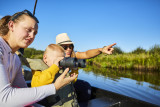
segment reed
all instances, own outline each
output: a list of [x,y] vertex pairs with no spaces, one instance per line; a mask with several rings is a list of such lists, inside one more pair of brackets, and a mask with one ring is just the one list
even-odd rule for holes
[[126,53],[111,55],[105,55],[103,54],[91,59],[88,59],[87,62],[88,63],[91,65],[96,65],[100,67],[110,68],[119,69],[128,69],[145,70],[149,70],[160,71],[160,55],[157,51],[157,53],[150,53],[148,50],[148,52],[136,54],[132,53]]

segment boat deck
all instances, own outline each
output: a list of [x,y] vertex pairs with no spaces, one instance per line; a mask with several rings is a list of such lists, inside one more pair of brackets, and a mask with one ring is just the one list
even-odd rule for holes
[[92,87],[92,96],[91,100],[90,100],[87,102],[80,102],[79,105],[80,103],[80,107],[158,107],[160,106],[156,105],[146,102],[132,98],[125,96],[119,94],[104,90],[96,88],[97,87]]

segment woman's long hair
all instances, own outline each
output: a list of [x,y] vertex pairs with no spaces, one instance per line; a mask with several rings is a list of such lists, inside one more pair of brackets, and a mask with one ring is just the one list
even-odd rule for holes
[[74,49],[74,45],[72,43],[73,47],[71,55],[71,57],[75,57],[74,58],[76,57]]
[[9,16],[4,16],[0,21],[0,36],[3,36],[7,34],[9,30],[8,25],[9,20],[10,21],[11,16],[7,15]]

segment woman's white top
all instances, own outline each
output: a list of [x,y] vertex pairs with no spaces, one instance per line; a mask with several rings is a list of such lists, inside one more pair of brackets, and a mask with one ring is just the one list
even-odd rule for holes
[[55,90],[54,84],[47,85],[39,87],[32,88],[28,88],[26,84],[22,74],[21,63],[19,57],[14,53],[12,53],[12,51],[8,44],[4,41],[2,37],[0,37],[0,107],[24,107],[24,106],[32,104],[50,95],[52,95],[56,93],[56,88]]

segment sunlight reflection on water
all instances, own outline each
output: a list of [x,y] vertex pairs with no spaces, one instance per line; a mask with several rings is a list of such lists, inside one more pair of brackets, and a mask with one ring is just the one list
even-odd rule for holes
[[146,82],[143,82],[143,85],[137,83],[137,81],[132,79],[121,77],[118,79],[112,80],[111,78],[98,75],[97,77],[93,72],[86,72],[81,69],[80,68],[78,79],[80,79],[84,80],[88,82],[93,86],[96,87],[113,92],[121,94],[127,96],[135,98],[141,100],[149,102],[155,104],[160,105],[160,101],[159,103],[160,97],[160,91],[149,87],[152,85]]

